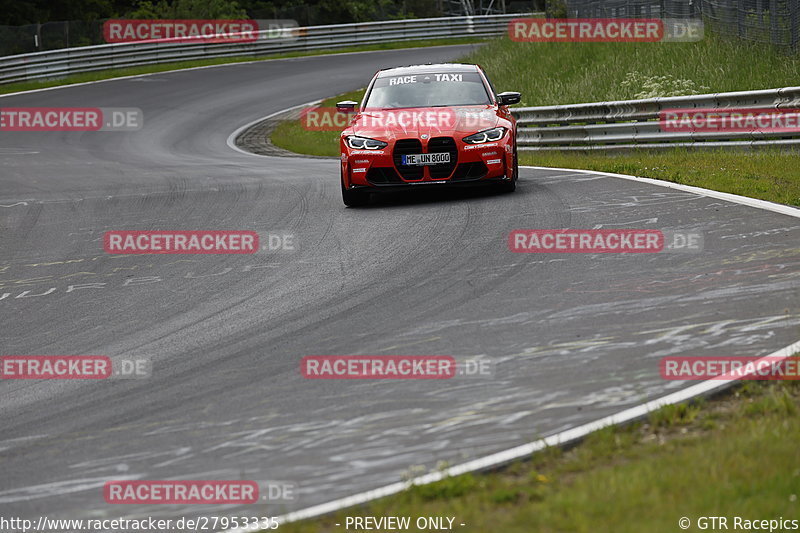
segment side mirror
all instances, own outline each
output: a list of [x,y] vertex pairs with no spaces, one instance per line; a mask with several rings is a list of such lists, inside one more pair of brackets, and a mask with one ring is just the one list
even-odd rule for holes
[[353,112],[358,104],[358,102],[352,101],[341,101],[336,104],[337,111],[342,112],[349,113]]
[[504,92],[497,94],[497,98],[499,105],[511,105],[518,104],[521,99],[521,93],[517,92],[512,92]]

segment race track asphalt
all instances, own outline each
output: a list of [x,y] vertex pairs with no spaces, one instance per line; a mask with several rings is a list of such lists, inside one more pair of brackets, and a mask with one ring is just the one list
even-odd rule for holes
[[[0,98],[1,107],[52,106],[139,107],[145,124],[139,132],[0,133],[0,355],[105,355],[115,358],[151,358],[153,377],[140,380],[0,380],[0,516],[61,518],[173,517],[232,512],[255,516],[299,509],[399,480],[409,467],[472,459],[588,422],[688,385],[660,378],[658,362],[665,355],[765,355],[797,340],[799,319],[800,221],[792,217],[677,190],[578,171],[523,169],[517,193],[506,195],[475,191],[430,191],[389,196],[363,209],[343,208],[336,160],[264,157],[235,152],[225,142],[231,133],[246,123],[288,107],[361,87],[379,67],[458,58],[468,46],[301,58],[180,71]],[[509,231],[536,228],[626,228],[696,230],[704,235],[703,252],[643,254],[512,254],[506,246]],[[108,505],[102,497],[103,483],[119,479],[227,479],[282,480],[298,486],[294,500],[246,506]],[[485,356],[493,363],[493,375],[445,380],[306,380],[299,374],[302,356],[352,354]],[[106,255],[101,244],[105,230],[229,229],[293,234],[295,250],[244,255]]]

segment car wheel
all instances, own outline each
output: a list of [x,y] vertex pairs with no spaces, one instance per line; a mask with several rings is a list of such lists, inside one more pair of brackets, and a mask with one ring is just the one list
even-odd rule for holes
[[342,180],[341,187],[343,203],[348,207],[358,207],[367,204],[369,200],[369,192],[361,190],[346,189]]
[[503,181],[498,184],[498,190],[502,192],[509,193],[514,192],[516,188],[516,184],[518,179],[519,170],[517,154],[516,146],[515,144],[514,153],[514,159],[512,177],[511,181]]

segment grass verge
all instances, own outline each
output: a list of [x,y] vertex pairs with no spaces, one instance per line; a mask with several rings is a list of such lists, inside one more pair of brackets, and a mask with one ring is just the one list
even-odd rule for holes
[[[695,151],[680,148],[668,151],[637,151],[623,154],[587,152],[520,152],[520,164],[525,165],[581,169],[626,174],[663,180],[725,192],[800,207],[800,168],[797,164],[797,154],[771,149],[746,152],[719,149]],[[271,137],[272,144],[297,153],[322,156],[339,156],[339,132],[305,130],[299,121],[285,121],[276,128]],[[360,90],[326,99],[320,105],[331,108],[339,100],[361,100],[364,91]]]
[[710,34],[703,41],[692,43],[517,43],[505,38],[492,40],[488,45],[467,55],[462,61],[480,64],[486,71],[498,91],[514,90],[522,91],[522,106],[551,105],[653,97],[774,88],[795,86],[800,75],[800,56],[786,56],[768,45],[726,39]]
[[130,76],[193,68],[197,67],[275,59],[367,51],[389,50],[406,48],[478,43],[485,40],[470,38],[457,38],[455,39],[434,39],[428,40],[391,42],[326,50],[303,51],[257,56],[244,56],[179,62],[149,65],[128,68],[114,69],[78,74],[59,79],[23,82],[0,85],[0,94],[5,94],[66,85]]
[[662,180],[720,191],[800,207],[800,168],[797,164],[798,155],[771,149],[744,153],[730,150],[702,151],[692,151],[684,149],[677,149],[666,152],[651,152],[643,151],[620,154],[604,154],[580,152],[552,152],[520,153],[520,164],[528,165],[580,169],[626,174]]
[[796,382],[747,382],[721,398],[687,405],[669,406],[651,414],[648,420],[621,428],[611,427],[595,433],[570,450],[550,449],[494,473],[453,477],[431,485],[412,487],[400,494],[316,520],[280,526],[285,533],[331,532],[343,531],[347,517],[412,516],[410,531],[424,531],[413,526],[416,516],[455,517],[455,529],[464,531],[517,533],[542,532],[593,532],[597,531],[667,533],[679,532],[678,520],[685,516],[691,520],[689,531],[699,531],[699,516],[726,516],[731,527],[733,518],[754,519],[800,518],[800,385]]
[[[456,530],[487,532],[669,532],[682,531],[678,521],[684,516],[690,520],[689,532],[701,530],[700,516],[725,516],[731,529],[735,527],[734,517],[748,520],[800,518],[800,383],[745,383],[727,395],[705,402],[670,406],[653,413],[646,422],[598,431],[570,450],[551,449],[487,475],[462,475],[429,485],[412,487],[400,494],[316,520],[280,526],[287,533],[344,531],[347,517],[413,517],[428,516],[455,517]],[[800,59],[784,56],[769,47],[711,37],[702,42],[658,44],[559,43],[531,44],[498,39],[463,60],[482,64],[499,90],[521,90],[524,105],[542,105],[770,88],[797,85]],[[521,154],[521,164],[586,169],[644,176],[800,206],[800,172],[794,155],[773,150],[746,152],[675,150],[664,152],[638,152],[614,154],[546,152]],[[306,132],[297,121],[281,124],[272,135],[272,143],[295,152],[338,156],[338,132]],[[360,91],[328,99],[321,105],[330,106],[342,99],[360,100]],[[745,521],[737,529],[751,530]],[[423,531],[412,526],[406,531]]]
[[[320,156],[333,156],[338,157],[340,153],[339,143],[340,131],[314,131],[305,129],[300,120],[288,120],[279,124],[270,137],[271,142],[277,146],[296,153]],[[355,91],[335,96],[324,100],[319,105],[323,107],[335,107],[336,102],[346,100],[361,101],[364,95],[365,89]]]
[[[706,40],[694,43],[517,43],[505,38],[492,40],[487,45],[465,57],[462,61],[482,64],[498,90],[522,90],[524,105],[546,105],[711,92],[772,88],[795,85],[800,75],[800,58],[783,55],[769,46],[729,40],[710,35]],[[724,150],[712,151],[692,151],[677,149],[669,151],[615,154],[551,152],[521,154],[521,164],[594,170],[630,174],[702,187],[800,207],[800,168],[796,163],[797,154],[768,150],[747,153]],[[339,156],[338,132],[305,131],[298,121],[282,123],[270,137],[274,145],[296,152],[316,155]],[[331,106],[341,99],[361,100],[363,90],[325,100],[322,105]]]

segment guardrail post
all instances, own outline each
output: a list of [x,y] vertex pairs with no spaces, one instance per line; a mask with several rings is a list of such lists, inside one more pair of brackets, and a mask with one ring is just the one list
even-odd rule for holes
[[778,11],[777,0],[770,0],[769,14],[770,24],[770,41],[776,45],[780,44],[780,38],[778,24]]
[[745,37],[744,24],[744,9],[742,0],[737,0],[735,8],[736,12],[737,30],[737,34],[740,39],[742,39]]
[[797,12],[800,10],[800,1],[796,0],[791,0],[788,5],[789,13],[789,50],[792,52],[798,52],[798,40],[800,40],[800,13]]

